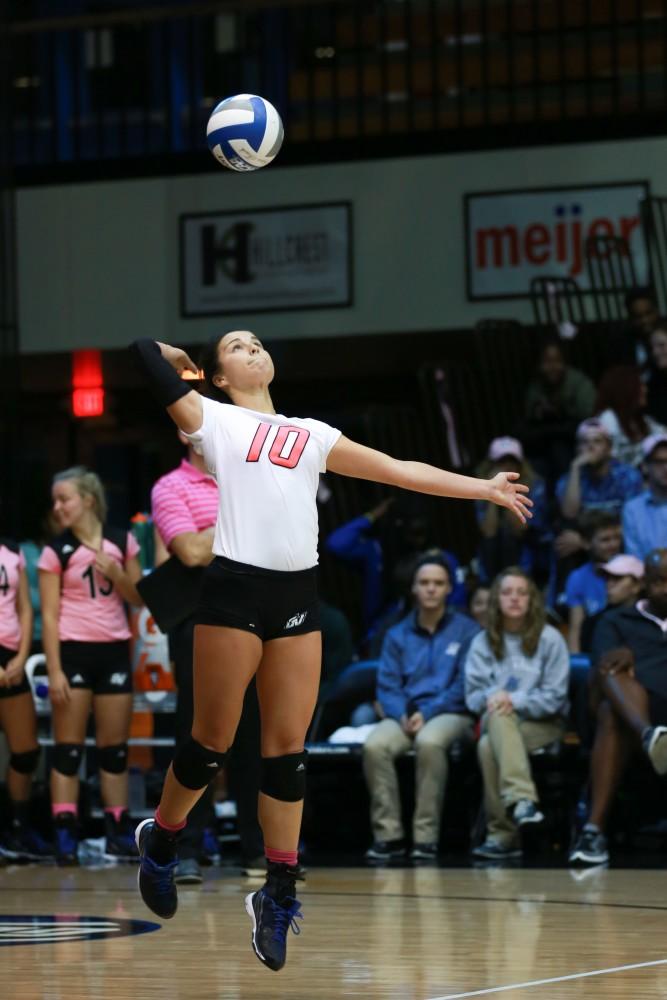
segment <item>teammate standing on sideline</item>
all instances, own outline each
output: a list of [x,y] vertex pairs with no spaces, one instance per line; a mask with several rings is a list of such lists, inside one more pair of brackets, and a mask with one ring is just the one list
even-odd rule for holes
[[124,602],[143,604],[135,586],[141,575],[138,544],[131,533],[106,526],[106,500],[97,474],[79,466],[55,474],[52,487],[53,511],[64,532],[44,547],[38,563],[43,624],[43,647],[46,656],[55,740],[51,778],[51,796],[56,835],[56,857],[59,865],[77,864],[77,822],[80,767],[91,704],[93,708],[108,854],[115,857],[136,857],[128,814],[127,744],[132,710],[132,671],[129,652],[130,631]]
[[[202,573],[213,557],[212,546],[218,507],[218,487],[214,478],[207,473],[204,461],[185,437],[179,433],[179,438],[188,448],[187,458],[183,458],[179,466],[162,477],[154,484],[151,494],[151,512],[155,528],[169,553],[185,565],[201,567]],[[264,848],[257,820],[257,798],[259,782],[259,714],[254,684],[249,687],[240,726],[231,758],[240,772],[238,784],[238,810],[239,830],[244,866],[261,855]],[[177,745],[190,736],[193,720],[193,636],[195,617],[190,615],[169,631],[170,654],[174,662],[177,691],[177,706],[175,724]],[[198,858],[202,852],[204,829],[211,820],[213,808],[208,794],[202,796],[189,815],[187,825],[179,841],[179,863],[174,879],[181,884],[195,884],[202,881]]]
[[10,540],[0,539],[0,727],[4,731],[10,753],[6,781],[11,807],[11,829],[3,841],[0,852],[10,858],[38,859],[50,855],[47,846],[29,824],[29,804],[32,780],[39,758],[36,715],[29,683],[24,671],[32,640],[33,620],[25,558],[18,545]]
[[[316,583],[318,524],[315,498],[320,475],[324,470],[435,495],[490,500],[513,510],[522,522],[528,514],[527,487],[514,483],[514,473],[500,473],[489,482],[451,473],[420,463],[399,461],[342,437],[339,431],[319,421],[276,415],[269,391],[274,374],[273,362],[257,337],[249,331],[231,331],[210,343],[203,360],[207,391],[218,399],[202,397],[176,374],[184,369],[198,370],[182,350],[144,338],[133,345],[158,400],[189,439],[201,446],[209,471],[224,476],[213,548],[215,557],[207,569],[195,626],[194,721],[191,739],[180,747],[169,769],[155,819],[146,820],[136,829],[140,856],[140,889],[147,906],[164,918],[174,915],[178,901],[173,880],[179,830],[231,746],[249,681],[255,674],[261,714],[262,774],[259,809],[269,873],[264,887],[245,898],[252,925],[252,944],[258,958],[274,971],[283,967],[286,956],[286,934],[300,913],[295,894],[295,873],[305,785],[306,756],[303,745],[316,702],[320,674],[321,644]],[[220,398],[229,398],[234,405],[222,405]]]

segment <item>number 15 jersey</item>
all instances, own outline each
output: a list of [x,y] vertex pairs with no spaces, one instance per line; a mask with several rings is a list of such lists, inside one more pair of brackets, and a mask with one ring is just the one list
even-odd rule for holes
[[219,504],[213,548],[214,554],[258,567],[284,571],[297,571],[317,565],[318,522],[316,496],[320,473],[325,471],[328,454],[342,433],[320,421],[262,413],[202,397],[203,423],[198,431],[187,436],[196,445],[200,446],[209,471],[216,476],[219,486]]

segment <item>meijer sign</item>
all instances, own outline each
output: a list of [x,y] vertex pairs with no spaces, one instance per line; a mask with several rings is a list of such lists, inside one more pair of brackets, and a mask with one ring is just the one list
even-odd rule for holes
[[628,240],[639,284],[648,281],[648,265],[639,217],[639,201],[648,195],[648,182],[630,182],[595,186],[475,193],[465,195],[465,213],[468,299],[527,297],[531,279],[543,276],[573,277],[583,290],[590,288],[584,253],[586,240],[594,236],[620,236]]

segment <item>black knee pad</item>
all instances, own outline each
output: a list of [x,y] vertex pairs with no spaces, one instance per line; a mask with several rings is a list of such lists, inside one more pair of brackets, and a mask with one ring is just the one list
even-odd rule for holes
[[268,758],[262,758],[262,768],[260,790],[265,794],[280,801],[293,802],[302,800],[305,796],[306,772],[306,764],[307,750],[301,752]]
[[55,745],[53,753],[53,766],[57,771],[65,776],[76,776],[79,770],[84,748],[83,744],[77,744],[59,743]]
[[38,746],[31,750],[20,753],[11,753],[9,760],[9,765],[15,772],[25,775],[30,775],[36,770],[40,754],[40,747]]
[[205,788],[216,775],[225,762],[226,752],[221,753],[204,747],[190,736],[177,750],[172,763],[173,773],[181,785],[192,790],[199,790]]
[[97,748],[97,753],[99,768],[109,773],[116,774],[120,774],[126,771],[127,767],[128,747],[127,743]]

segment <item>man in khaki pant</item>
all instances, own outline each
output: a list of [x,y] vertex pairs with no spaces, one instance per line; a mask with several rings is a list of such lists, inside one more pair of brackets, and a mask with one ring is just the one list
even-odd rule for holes
[[463,691],[462,667],[469,644],[479,629],[475,622],[463,615],[446,611],[446,602],[452,586],[449,568],[440,557],[427,557],[415,569],[412,586],[415,608],[406,618],[388,631],[383,645],[378,672],[377,697],[385,716],[371,733],[364,746],[363,765],[371,802],[371,820],[374,842],[366,853],[368,861],[385,861],[404,856],[405,850],[400,798],[395,763],[397,758],[414,747],[416,754],[416,803],[413,821],[413,846],[410,857],[416,860],[429,860],[437,857],[441,815],[448,774],[448,750],[454,740],[473,740],[473,720],[466,710]]

